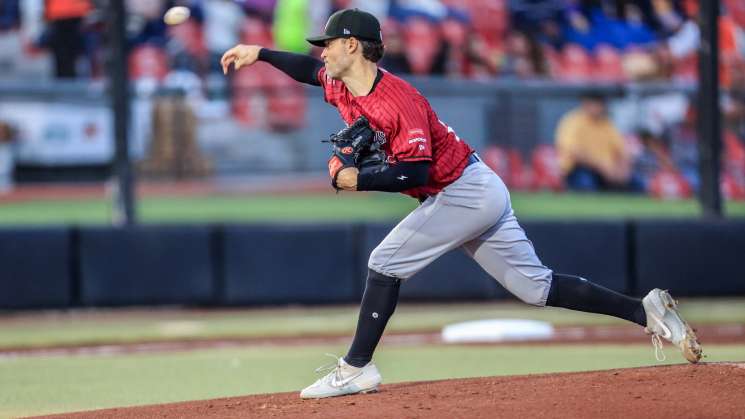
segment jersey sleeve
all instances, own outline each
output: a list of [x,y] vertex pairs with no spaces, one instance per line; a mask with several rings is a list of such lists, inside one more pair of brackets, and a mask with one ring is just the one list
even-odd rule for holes
[[432,146],[431,133],[429,125],[429,120],[426,109],[418,103],[414,102],[406,109],[401,109],[398,115],[398,123],[391,141],[391,151],[396,161],[427,161],[432,160]]

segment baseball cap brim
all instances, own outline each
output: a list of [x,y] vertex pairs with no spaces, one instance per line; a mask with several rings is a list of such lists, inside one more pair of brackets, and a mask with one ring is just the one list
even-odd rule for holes
[[321,36],[317,36],[306,38],[306,41],[315,46],[321,47],[325,47],[325,41],[337,38],[336,36],[324,35],[319,35]]

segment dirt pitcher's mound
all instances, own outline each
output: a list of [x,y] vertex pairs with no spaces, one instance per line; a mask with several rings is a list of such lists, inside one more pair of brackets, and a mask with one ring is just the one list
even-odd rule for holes
[[378,393],[317,400],[300,400],[297,393],[282,393],[148,406],[102,410],[54,416],[82,418],[318,418],[501,418],[616,418],[745,418],[745,364],[717,364],[680,365],[574,373],[494,377],[383,385]]

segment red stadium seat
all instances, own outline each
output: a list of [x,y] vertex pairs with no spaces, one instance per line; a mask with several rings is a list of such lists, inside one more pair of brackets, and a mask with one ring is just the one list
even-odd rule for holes
[[509,28],[509,12],[506,4],[506,0],[461,0],[463,1],[452,2],[451,7],[456,7],[461,9],[467,11],[471,18],[473,28],[487,44],[493,47],[501,45],[506,34]]
[[542,44],[542,51],[548,67],[548,71],[549,75],[553,78],[559,78],[562,69],[562,65],[561,54],[556,49],[551,46],[547,44]]
[[272,130],[279,131],[288,131],[297,129],[302,127],[305,121],[306,101],[305,91],[302,85],[298,83],[280,71],[274,70],[271,75],[272,76],[270,85],[267,91],[267,124]]
[[696,82],[698,75],[698,58],[696,54],[691,54],[687,56],[673,61],[673,79],[677,81],[686,82]]
[[480,155],[486,165],[490,167],[496,173],[500,176],[507,186],[516,189],[526,189],[530,186],[532,175],[530,169],[525,167],[519,151],[512,149],[509,150],[498,146],[487,146]]
[[269,64],[262,62],[258,62],[251,66],[250,70],[236,72],[232,79],[232,85],[234,93],[232,100],[232,106],[233,116],[240,122],[249,126],[258,126],[262,124],[266,121],[266,93],[269,88],[276,71]]
[[508,153],[508,158],[510,169],[511,186],[516,190],[524,190],[529,189],[533,182],[534,174],[530,166],[525,164],[524,164],[522,156],[519,150],[511,149]]
[[440,25],[441,31],[444,38],[453,48],[464,48],[467,40],[468,29],[464,23],[451,19],[445,19]]
[[724,144],[723,163],[723,176],[727,176],[727,184],[730,191],[732,199],[745,199],[742,194],[745,194],[745,147],[736,134],[730,131],[725,131],[723,137]]
[[203,29],[199,23],[192,19],[190,19],[185,22],[177,25],[168,25],[168,36],[178,41],[189,55],[202,59],[206,59],[208,53],[205,42]]
[[558,156],[555,149],[552,145],[544,144],[536,147],[533,151],[531,160],[533,172],[532,189],[536,189],[540,190],[547,189],[555,191],[559,191],[563,188],[563,184],[561,172],[559,165]]
[[692,190],[689,184],[681,174],[676,171],[668,170],[659,170],[652,178],[649,184],[649,188],[648,193],[654,197],[661,199],[679,199],[691,197]]
[[598,46],[595,51],[594,58],[594,66],[595,70],[592,73],[595,80],[607,82],[619,82],[625,79],[621,56],[618,50],[617,50],[611,46],[602,44]]
[[244,21],[241,31],[241,37],[242,43],[261,45],[268,47],[273,47],[273,38],[270,26],[265,23],[261,20],[253,17],[247,17]]
[[504,148],[497,146],[487,146],[480,155],[486,165],[489,167],[502,178],[505,183],[509,185],[510,183],[509,174],[510,176],[508,153]]
[[163,50],[157,47],[149,45],[142,45],[133,49],[129,56],[128,62],[129,66],[129,74],[132,79],[142,79],[151,78],[159,81],[163,80],[169,71],[167,55]]
[[468,29],[465,24],[455,20],[447,19],[440,24],[440,30],[445,41],[449,44],[448,55],[448,61],[449,63],[448,72],[453,75],[464,75],[467,59],[466,55],[467,45]]
[[566,81],[584,81],[590,79],[593,71],[593,65],[592,58],[585,49],[578,45],[574,44],[567,44],[563,49],[561,53],[561,65],[559,75],[559,79]]
[[724,197],[729,200],[745,200],[745,184],[742,179],[738,179],[730,173],[722,173],[720,182],[721,186],[721,190]]
[[405,43],[405,52],[411,66],[412,73],[417,74],[424,74],[428,73],[433,63],[433,60],[438,52],[441,45],[441,35],[435,25],[428,21],[422,18],[415,17],[409,19],[403,26],[403,36]]
[[726,8],[726,12],[741,28],[745,27],[745,3],[741,0],[724,0],[724,5]]

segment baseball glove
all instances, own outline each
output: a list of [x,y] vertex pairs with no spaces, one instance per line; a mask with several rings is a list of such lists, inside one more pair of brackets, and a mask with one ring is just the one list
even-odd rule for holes
[[354,123],[335,134],[331,135],[329,140],[323,141],[332,143],[332,154],[328,161],[329,174],[332,180],[332,185],[337,189],[336,181],[338,174],[343,168],[352,167],[360,167],[361,164],[368,164],[371,157],[379,152],[379,150],[373,150],[374,139],[375,137],[374,131],[370,128],[368,120],[364,116],[360,116]]

